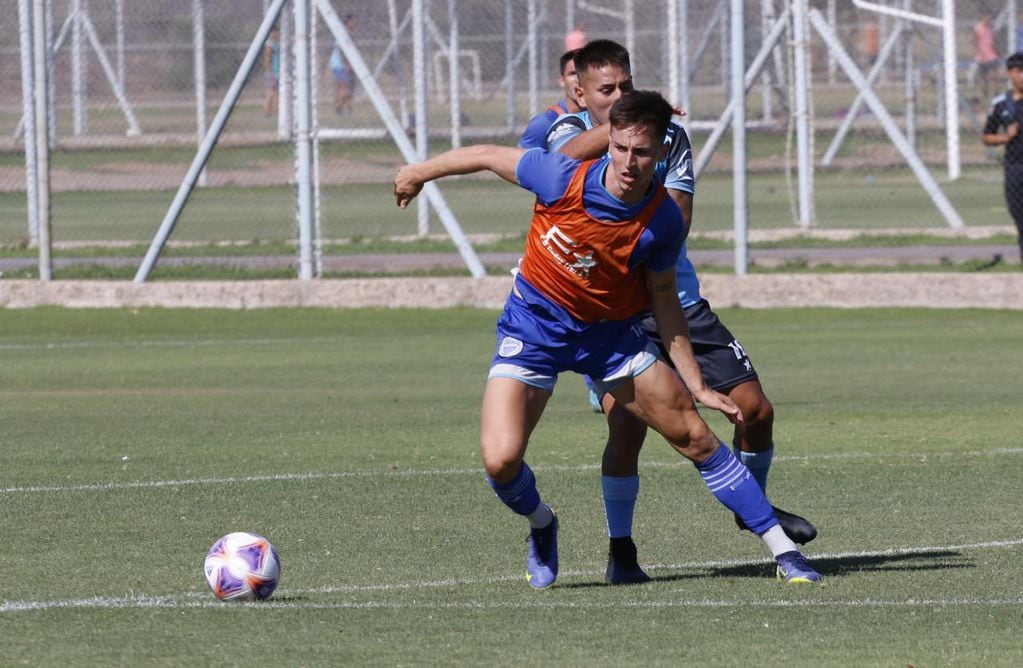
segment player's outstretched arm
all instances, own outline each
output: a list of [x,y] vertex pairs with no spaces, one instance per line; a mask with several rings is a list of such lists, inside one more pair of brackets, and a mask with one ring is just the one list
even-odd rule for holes
[[605,124],[581,132],[577,134],[558,149],[563,154],[574,159],[584,161],[598,158],[608,152],[610,139],[609,126]]
[[516,167],[525,149],[520,148],[494,145],[476,145],[447,151],[421,163],[406,165],[399,169],[394,179],[394,193],[397,205],[404,209],[419,193],[425,183],[450,175],[466,174],[489,170],[513,184],[517,184]]
[[708,408],[719,411],[735,424],[743,424],[744,420],[740,410],[731,399],[706,385],[692,349],[688,325],[678,297],[675,276],[675,267],[658,272],[647,270],[646,275],[647,289],[657,327],[661,340],[671,359],[693,397]]

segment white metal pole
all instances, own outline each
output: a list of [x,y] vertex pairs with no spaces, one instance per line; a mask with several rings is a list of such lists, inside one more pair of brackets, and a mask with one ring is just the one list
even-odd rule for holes
[[38,241],[39,260],[38,269],[40,281],[48,281],[52,279],[51,239],[50,234],[50,178],[48,115],[42,111],[48,109],[47,61],[48,51],[46,37],[46,13],[44,4],[45,0],[33,0],[32,26],[33,30],[33,47],[34,109],[39,113],[34,113],[35,124],[36,158],[38,185],[37,191]]
[[871,111],[879,121],[887,134],[908,164],[923,187],[950,226],[957,229],[965,227],[964,222],[946,197],[921,160],[912,150],[893,119],[870,85],[864,78],[856,65],[843,48],[841,43],[817,10],[810,10],[809,15],[810,20],[827,45],[834,53],[839,64],[853,84],[859,89]]
[[460,28],[458,20],[459,0],[449,0],[448,4],[449,20],[449,71],[448,75],[449,83],[451,130],[451,145],[453,149],[462,145],[461,135],[461,77],[459,51],[459,32]]
[[55,63],[55,49],[53,39],[54,15],[53,5],[55,0],[44,0],[45,8],[45,28],[46,64],[47,102],[48,106],[46,110],[49,136],[49,148],[55,148],[59,139],[59,133],[56,88]]
[[[767,62],[772,53],[776,52],[776,46],[783,34],[787,29],[789,17],[789,9],[784,9],[780,15],[775,19],[772,28],[765,37],[757,54],[746,71],[744,81],[745,89],[748,93]],[[733,101],[730,99],[716,124],[701,148],[694,165],[695,178],[699,178],[731,123],[734,116]]]
[[945,93],[947,161],[948,176],[949,180],[957,180],[961,174],[960,149],[960,118],[958,102],[958,84],[956,70],[957,57],[955,29],[955,0],[942,0],[942,15],[944,23],[942,30],[944,65]]
[[808,228],[813,225],[815,217],[814,203],[813,162],[812,138],[810,128],[809,83],[809,64],[808,60],[809,38],[807,22],[808,0],[793,0],[793,29],[795,102],[796,106],[795,116],[797,139],[798,175],[799,227]]
[[538,113],[538,51],[537,0],[528,0],[527,7],[527,33],[528,55],[528,111],[527,116],[531,118]]
[[33,71],[33,33],[30,0],[19,0],[18,4],[23,118],[23,137],[25,150],[27,214],[28,237],[31,245],[36,246],[38,242],[38,192],[37,149],[35,135],[36,128]]
[[[201,143],[206,133],[207,124],[206,73],[205,49],[204,12],[204,0],[193,0],[193,51],[194,81],[196,108],[197,146]],[[198,178],[198,185],[205,187],[208,183],[207,171],[204,167]]]
[[273,0],[248,49],[199,149],[196,154],[134,278],[136,284],[147,280],[161,251],[170,235],[197,180],[200,172],[207,162],[216,142],[223,130],[232,111],[240,96],[245,83],[259,58],[273,25],[281,14],[281,10],[286,0]]
[[[329,0],[316,0],[316,4],[366,93],[405,161],[413,163],[418,160],[417,152],[404,129],[398,120],[362,57],[347,34]],[[453,214],[447,205],[437,185],[431,182],[425,185],[422,193],[431,203],[473,277],[479,278],[487,275],[484,268]]]
[[566,19],[565,31],[566,35],[573,31],[576,27],[575,16],[575,0],[566,0],[566,7],[565,11]]
[[745,64],[744,0],[731,0],[731,98],[734,106],[733,131],[733,216],[734,238],[734,270],[736,275],[745,275],[748,271],[748,215],[747,186],[746,117],[746,92],[744,72]]
[[[859,114],[864,102],[863,94],[859,92],[849,107],[839,127],[821,160],[821,165],[830,166],[844,142],[847,135]],[[871,86],[878,80],[891,54],[902,39],[906,24],[900,20],[889,33],[878,53],[876,59],[867,75],[866,80]]]
[[73,121],[73,132],[75,136],[81,136],[87,132],[87,123],[85,107],[85,62],[84,53],[83,0],[71,0],[71,11],[74,17],[72,25],[71,64],[71,78]]
[[[762,115],[763,121],[768,122],[772,120],[773,116],[773,97],[771,75],[769,68],[765,68],[761,78],[761,93]],[[773,0],[761,0],[761,23],[760,21],[762,42],[766,41],[768,32],[773,21]]]
[[311,280],[314,276],[312,244],[313,234],[313,204],[311,176],[312,171],[310,81],[309,33],[310,23],[309,18],[310,0],[292,0],[294,12],[295,91],[295,147],[296,161],[295,168],[299,246],[299,280]]
[[[413,77],[415,88],[415,133],[417,157],[421,162],[428,158],[428,98],[426,64],[425,15],[424,0],[412,0],[413,16],[412,20],[413,40]],[[430,227],[429,211],[429,201],[425,198],[418,198],[417,203],[417,229],[420,236],[428,235]]]
[[310,93],[312,166],[313,208],[313,241],[314,275],[319,278],[323,276],[323,249],[324,243],[322,225],[321,177],[320,166],[320,113],[319,109],[320,89],[320,71],[318,39],[319,27],[319,12],[311,6],[310,11],[309,50],[310,58]]

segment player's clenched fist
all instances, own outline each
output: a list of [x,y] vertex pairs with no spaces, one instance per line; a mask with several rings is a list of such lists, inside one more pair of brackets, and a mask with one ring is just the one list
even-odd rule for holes
[[399,168],[394,180],[394,193],[397,205],[401,208],[406,208],[410,201],[417,196],[422,189],[423,183],[416,175],[416,165],[406,165]]

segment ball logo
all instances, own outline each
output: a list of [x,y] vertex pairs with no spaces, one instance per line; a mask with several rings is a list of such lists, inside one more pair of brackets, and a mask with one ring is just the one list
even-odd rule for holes
[[521,341],[512,337],[505,337],[501,342],[498,353],[502,357],[512,357],[517,355],[523,350],[523,345]]

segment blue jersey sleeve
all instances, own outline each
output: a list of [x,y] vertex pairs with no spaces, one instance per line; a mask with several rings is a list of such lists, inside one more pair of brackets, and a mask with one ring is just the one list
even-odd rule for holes
[[516,168],[516,177],[520,186],[536,195],[543,205],[551,205],[563,196],[573,176],[581,163],[562,154],[534,148],[526,151],[520,159]]
[[693,169],[692,150],[690,141],[683,127],[674,122],[669,127],[666,139],[668,146],[668,152],[665,162],[665,169],[662,177],[666,189],[683,191],[691,194],[695,194],[695,178]]
[[551,110],[547,110],[531,118],[520,139],[519,146],[522,148],[546,148],[547,133],[552,123],[557,119],[558,115]]
[[634,268],[644,261],[654,273],[674,268],[682,250],[684,239],[684,230],[681,211],[670,197],[665,197],[652,218],[629,262],[630,270]]
[[561,147],[573,138],[588,129],[584,120],[577,115],[569,114],[560,117],[551,124],[547,132],[546,141],[546,145],[547,149],[553,152],[559,151]]

